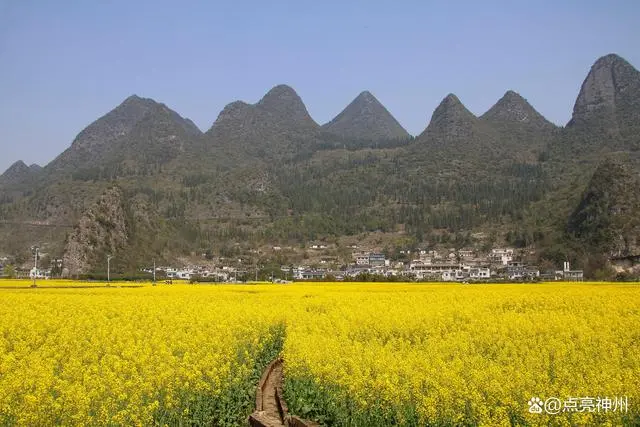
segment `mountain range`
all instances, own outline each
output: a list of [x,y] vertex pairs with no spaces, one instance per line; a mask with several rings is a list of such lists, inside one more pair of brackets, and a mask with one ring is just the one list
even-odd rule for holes
[[[43,168],[18,161],[0,177],[0,252],[26,259],[29,246],[42,244],[53,257],[64,257],[70,275],[95,271],[105,253],[117,252],[117,269],[134,269],[151,257],[168,261],[206,251],[225,256],[251,253],[252,249],[280,243],[298,247],[314,240],[333,241],[338,248],[349,242],[366,241],[372,232],[381,237],[371,245],[389,250],[402,246],[486,246],[500,244],[534,248],[538,261],[557,262],[563,258],[585,263],[591,253],[632,255],[636,244],[591,244],[589,253],[576,249],[596,231],[584,219],[608,210],[588,208],[595,198],[584,196],[590,185],[609,182],[601,176],[620,170],[609,166],[597,169],[603,161],[619,164],[635,178],[640,159],[640,72],[622,58],[610,53],[595,62],[581,86],[569,124],[561,128],[548,121],[518,93],[510,89],[486,113],[475,117],[455,94],[449,94],[439,103],[424,131],[413,138],[371,92],[363,91],[333,119],[322,126],[315,122],[293,87],[278,84],[254,105],[237,100],[225,106],[206,133],[162,103],[134,95],[81,131],[68,148]],[[621,210],[623,219],[603,223],[620,228],[635,207]],[[637,227],[629,226],[625,230],[634,240]],[[121,209],[108,209],[105,200],[111,200]],[[110,237],[111,230],[118,230],[117,242]],[[611,190],[621,192],[619,184]]]

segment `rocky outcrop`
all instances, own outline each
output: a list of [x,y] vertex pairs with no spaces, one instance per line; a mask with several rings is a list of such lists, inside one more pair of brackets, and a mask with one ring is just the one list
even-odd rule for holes
[[368,91],[364,91],[357,96],[346,108],[331,121],[322,126],[323,130],[329,133],[345,138],[349,138],[369,140],[379,140],[406,139],[410,137],[408,133],[383,105]]
[[[112,187],[103,193],[97,202],[84,213],[73,231],[68,237],[63,258],[64,272],[66,276],[74,276],[95,270],[96,264],[106,263],[106,255],[115,255],[127,245],[129,237],[122,191],[117,187]],[[100,267],[97,271],[103,271]]]

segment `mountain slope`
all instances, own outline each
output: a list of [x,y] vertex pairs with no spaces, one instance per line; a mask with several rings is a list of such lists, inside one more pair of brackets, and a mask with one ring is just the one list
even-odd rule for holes
[[569,217],[566,228],[567,232],[589,248],[593,252],[600,252],[608,256],[640,255],[640,183],[637,174],[632,173],[628,166],[618,161],[607,159],[598,166],[587,186],[578,205]]
[[187,146],[192,145],[194,140],[200,137],[201,133],[191,121],[183,118],[166,106],[151,99],[143,98],[133,95],[128,98],[117,107],[82,130],[74,140],[70,147],[45,167],[48,173],[68,174],[82,170],[92,170],[98,168],[112,168],[117,174],[123,165],[135,165],[134,168],[150,164],[164,163],[174,158]]
[[522,162],[534,162],[545,150],[556,134],[558,129],[554,124],[550,122],[531,106],[528,101],[515,91],[509,90],[504,94],[502,98],[480,117],[480,120],[487,124],[499,134],[500,143],[506,151],[510,152],[511,156]]
[[357,96],[348,106],[333,119],[322,126],[323,131],[345,138],[372,140],[406,139],[410,137],[408,133],[382,104],[368,91],[364,91]]

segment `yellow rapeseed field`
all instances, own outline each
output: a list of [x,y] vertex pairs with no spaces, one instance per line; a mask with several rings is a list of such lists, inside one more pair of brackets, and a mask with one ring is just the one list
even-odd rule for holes
[[[640,423],[640,286],[633,284],[536,284],[514,285],[404,284],[163,285],[134,288],[72,288],[85,283],[61,282],[30,289],[28,280],[0,289],[0,425],[63,425],[242,424],[250,412],[256,380],[265,364],[280,352],[285,361],[285,396],[292,412],[331,425],[460,425],[549,425],[629,424]],[[554,398],[563,404],[557,414],[544,403]]]

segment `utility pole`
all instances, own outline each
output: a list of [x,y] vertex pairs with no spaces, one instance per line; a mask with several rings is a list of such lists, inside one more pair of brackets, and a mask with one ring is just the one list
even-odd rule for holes
[[32,251],[34,255],[34,263],[33,278],[33,282],[32,286],[33,288],[37,287],[36,279],[37,277],[37,263],[39,252],[39,247],[37,246],[32,246]]
[[153,283],[155,286],[156,282],[156,263],[154,258],[153,263]]
[[111,255],[107,255],[107,281],[110,282],[110,260],[114,257]]

